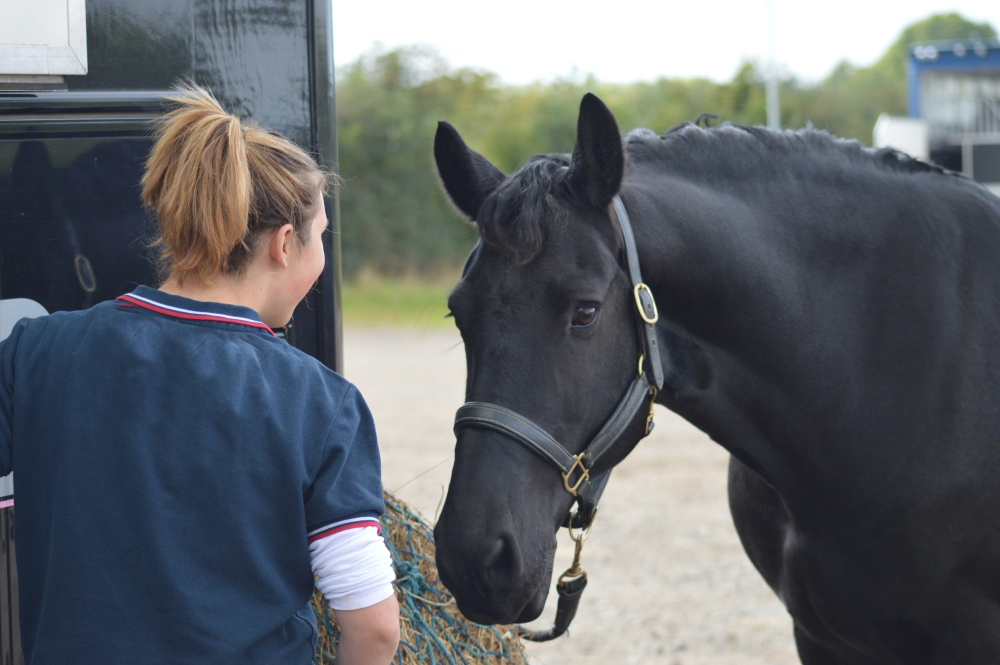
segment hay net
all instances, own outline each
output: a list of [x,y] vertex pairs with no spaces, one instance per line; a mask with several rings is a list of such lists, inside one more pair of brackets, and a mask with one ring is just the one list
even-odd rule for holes
[[[461,615],[451,595],[440,582],[434,559],[435,552],[432,528],[404,503],[388,492],[383,492],[387,511],[381,520],[383,535],[391,553],[396,574],[396,596],[400,606],[401,635],[399,648],[393,662],[399,665],[527,665],[520,641],[507,626],[486,626],[470,622]],[[316,590],[312,600],[319,631],[319,642],[314,662],[318,665],[332,665],[336,660],[339,630],[333,614],[321,594]]]

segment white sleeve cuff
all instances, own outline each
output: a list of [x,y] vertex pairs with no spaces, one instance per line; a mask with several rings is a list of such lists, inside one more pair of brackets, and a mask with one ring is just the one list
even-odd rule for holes
[[392,583],[395,577],[391,556],[376,527],[366,525],[337,532],[309,544],[312,569],[317,578],[317,586],[334,610],[350,610],[368,607],[388,598],[395,593]]

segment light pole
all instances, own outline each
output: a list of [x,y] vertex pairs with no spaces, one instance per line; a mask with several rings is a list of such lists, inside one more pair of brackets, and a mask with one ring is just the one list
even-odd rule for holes
[[775,53],[774,0],[766,0],[766,15],[767,61],[765,69],[765,83],[767,126],[772,129],[781,129],[780,114],[779,93]]

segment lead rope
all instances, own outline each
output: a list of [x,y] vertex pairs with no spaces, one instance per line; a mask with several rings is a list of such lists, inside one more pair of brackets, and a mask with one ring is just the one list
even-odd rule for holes
[[583,592],[587,584],[587,572],[581,568],[581,558],[583,543],[590,535],[592,525],[597,513],[595,510],[594,516],[586,527],[576,530],[572,526],[573,518],[570,519],[568,529],[570,537],[575,543],[575,550],[572,565],[560,577],[557,584],[558,601],[556,615],[553,627],[543,631],[534,631],[519,625],[514,627],[515,635],[530,641],[539,642],[552,640],[564,634],[575,616]]

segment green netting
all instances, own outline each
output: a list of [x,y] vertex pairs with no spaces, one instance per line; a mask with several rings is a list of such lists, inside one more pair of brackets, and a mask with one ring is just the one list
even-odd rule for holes
[[[401,625],[401,639],[395,662],[399,665],[525,665],[526,661],[519,639],[505,626],[485,626],[470,622],[461,615],[451,595],[440,582],[434,560],[434,545],[432,529],[404,503],[385,491],[386,513],[382,519],[383,533],[392,555],[397,577],[396,594],[400,605]],[[338,627],[324,599],[316,591],[312,602],[319,628],[320,639],[315,660],[316,665],[331,665],[336,662]]]

